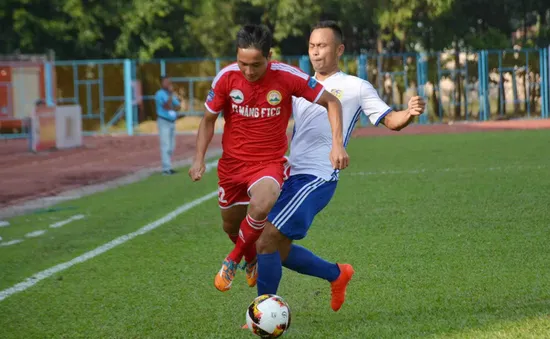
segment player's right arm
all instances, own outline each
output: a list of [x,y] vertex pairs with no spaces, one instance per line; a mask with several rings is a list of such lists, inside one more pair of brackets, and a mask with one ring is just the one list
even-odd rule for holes
[[360,104],[364,113],[369,119],[373,125],[377,126],[381,123],[388,128],[395,131],[399,131],[411,123],[415,116],[417,116],[423,113],[425,106],[424,100],[420,97],[412,97],[409,102],[407,110],[398,111],[394,111],[379,97],[377,92],[371,84],[366,81],[362,81],[360,87]]
[[327,110],[332,132],[332,146],[330,154],[331,163],[333,164],[334,169],[344,169],[348,167],[349,163],[349,157],[344,147],[343,134],[343,118],[341,102],[332,94],[324,89],[316,104],[324,106]]
[[199,125],[196,143],[196,151],[194,161],[192,166],[189,171],[189,175],[194,182],[200,180],[205,171],[205,155],[208,147],[213,137],[217,116],[207,111],[204,115]]
[[295,70],[290,66],[286,65],[276,66],[286,71],[287,78],[293,86],[293,95],[297,97],[301,97],[311,102],[324,106],[327,110],[332,132],[333,145],[329,156],[334,169],[345,169],[349,164],[349,157],[345,149],[343,139],[343,120],[342,107],[340,101],[313,78],[304,73],[300,70]]
[[189,175],[194,182],[200,180],[205,171],[205,155],[208,147],[213,137],[216,121],[220,113],[223,109],[227,98],[227,74],[220,73],[214,80],[212,84],[212,88],[209,92],[207,99],[205,103],[206,110],[202,119],[199,125],[196,142],[196,151],[194,161],[189,171]]

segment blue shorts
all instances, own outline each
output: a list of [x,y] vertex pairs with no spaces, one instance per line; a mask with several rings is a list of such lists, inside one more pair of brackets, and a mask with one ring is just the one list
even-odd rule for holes
[[294,240],[304,239],[312,223],[315,216],[328,204],[334,194],[337,185],[337,181],[326,181],[323,179],[312,175],[304,174],[292,175],[284,182],[281,193],[276,203],[269,214],[268,219],[279,231],[287,237]]

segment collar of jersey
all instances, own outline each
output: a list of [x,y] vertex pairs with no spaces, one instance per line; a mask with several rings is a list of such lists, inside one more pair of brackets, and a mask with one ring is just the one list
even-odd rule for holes
[[[337,75],[343,74],[344,73],[340,70],[338,70],[338,71],[330,76],[323,81],[326,81],[333,77]],[[321,81],[316,78],[316,73],[313,77],[315,80],[319,81]]]

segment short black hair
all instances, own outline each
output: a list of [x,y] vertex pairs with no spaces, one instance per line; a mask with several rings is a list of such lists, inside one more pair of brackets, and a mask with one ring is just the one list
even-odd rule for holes
[[344,40],[344,38],[343,31],[336,21],[330,20],[319,21],[315,26],[312,27],[311,31],[318,29],[327,28],[332,30],[337,40],[339,40],[342,44]]
[[272,34],[268,27],[264,25],[248,24],[245,25],[238,31],[236,39],[237,49],[241,48],[242,49],[253,48],[261,51],[263,56],[267,58],[269,55],[270,50],[272,46],[273,38]]

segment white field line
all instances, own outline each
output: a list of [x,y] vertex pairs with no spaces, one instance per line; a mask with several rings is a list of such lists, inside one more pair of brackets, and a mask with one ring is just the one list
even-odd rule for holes
[[[22,282],[0,292],[0,301],[1,301],[16,293],[24,291],[39,282],[57,273],[65,270],[77,264],[82,263],[126,242],[138,236],[149,232],[176,218],[176,217],[185,212],[218,195],[217,190],[202,197],[182,205],[163,217],[153,222],[146,225],[134,232],[124,235],[79,256],[69,261],[62,263],[33,275]],[[206,165],[210,166],[209,171],[215,166],[216,161]]]
[[44,234],[45,232],[46,234],[46,230],[36,230],[38,231],[34,231],[26,234],[25,237],[31,238],[33,237],[37,237]]
[[79,215],[75,215],[65,220],[60,221],[52,224],[48,227],[53,228],[58,228],[63,226],[71,222],[76,220],[80,220],[85,218],[85,216],[81,214],[77,214]]
[[0,221],[0,227],[6,227],[10,225],[10,223],[6,221]]
[[[84,215],[77,215],[70,217],[70,218],[50,225],[49,227],[52,228],[56,228],[61,227],[75,220],[79,220],[84,218]],[[40,236],[44,234],[48,230],[38,230],[36,231],[30,232],[25,235],[25,237],[30,238],[32,238]],[[8,246],[23,242],[23,240],[12,240],[14,241],[3,242],[5,243],[0,243],[0,246]],[[2,240],[1,236],[0,238],[0,242]]]
[[1,301],[14,294],[25,290],[31,287],[40,281],[45,279],[57,273],[65,270],[75,265],[86,261],[106,252],[111,249],[124,243],[138,236],[149,232],[172,220],[181,214],[216,196],[219,191],[214,191],[200,198],[185,204],[161,218],[151,223],[144,226],[136,231],[117,238],[91,251],[85,253],[69,261],[62,263],[38,273],[20,283],[0,292],[0,301]]
[[16,240],[7,241],[7,242],[0,243],[0,247],[3,247],[12,245],[23,242],[24,241],[20,239],[16,239]]

